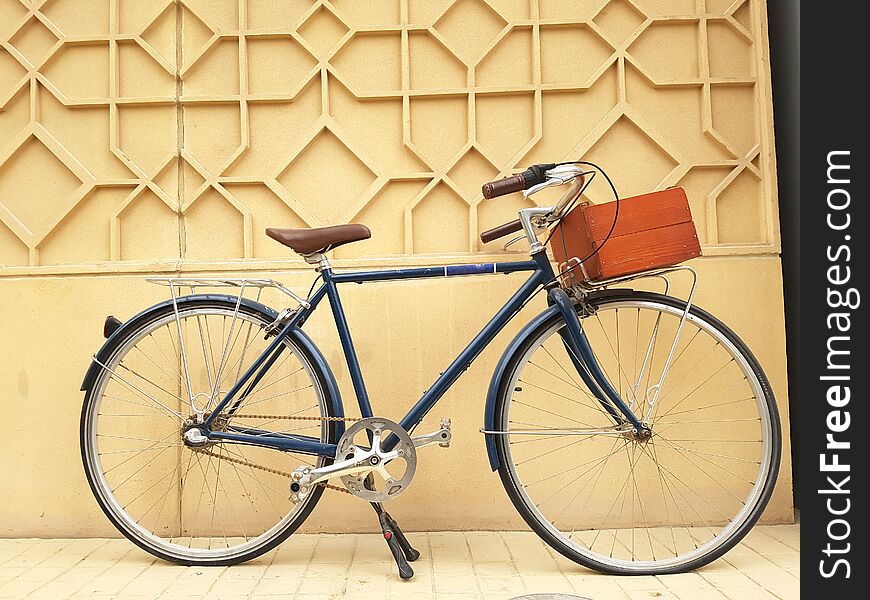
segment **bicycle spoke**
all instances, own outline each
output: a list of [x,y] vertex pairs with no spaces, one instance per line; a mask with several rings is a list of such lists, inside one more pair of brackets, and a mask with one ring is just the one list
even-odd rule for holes
[[[626,374],[623,368],[620,359],[618,339],[619,329],[618,308],[616,313],[616,330],[617,342],[615,348],[597,312],[595,316],[598,322],[608,346],[616,358],[617,362],[618,374],[622,377],[617,377],[617,384],[619,388],[620,397],[622,397],[622,384],[623,378],[628,385],[628,389],[632,389],[632,400],[637,402],[636,392]],[[608,376],[611,381],[613,380]]]
[[[548,393],[554,396],[576,403],[585,408],[592,408],[569,397],[546,389],[521,379],[519,382],[523,384],[531,387]],[[586,424],[588,427],[592,427],[592,425]],[[549,414],[555,414],[554,412]],[[579,422],[583,423],[580,421],[576,421]]]
[[[611,435],[570,436],[575,420],[597,422],[586,413],[596,409],[574,394],[579,385],[570,374],[575,364],[568,351],[556,354],[548,349],[550,342],[563,345],[558,321],[545,330],[515,369],[496,428],[513,434],[494,438],[503,451],[500,469],[507,469],[511,476],[503,479],[524,501],[516,506],[552,546],[597,568],[603,564],[617,572],[647,573],[670,572],[677,565],[697,563],[725,544],[733,544],[746,531],[738,525],[763,508],[762,485],[770,473],[762,440],[771,434],[771,414],[762,400],[764,391],[749,359],[734,350],[733,342],[705,320],[676,306],[657,304],[641,293],[642,301],[604,298],[583,325],[601,371],[635,413],[645,413],[650,423],[650,436],[630,428],[612,427]],[[668,368],[667,392],[650,402],[663,369]],[[527,439],[518,439],[522,433],[534,433]],[[561,443],[555,433],[570,437]]]
[[583,389],[580,384],[576,381],[566,368],[557,360],[546,346],[546,344],[542,344],[541,347],[552,360],[558,365],[568,378],[570,380],[574,382],[574,386],[578,389]]
[[[103,507],[147,548],[194,563],[241,555],[260,549],[306,514],[310,501],[293,504],[289,499],[289,480],[257,467],[286,471],[301,465],[322,466],[326,459],[256,446],[211,441],[201,449],[187,447],[182,436],[187,428],[195,425],[195,415],[188,413],[187,385],[206,415],[226,392],[223,385],[250,366],[270,343],[259,334],[272,318],[251,318],[249,308],[230,305],[225,309],[191,308],[187,298],[159,319],[130,334],[103,368],[86,425],[91,449],[85,452],[89,477],[109,500]],[[294,416],[316,417],[328,414],[322,386],[305,354],[288,337],[280,357],[245,399],[243,405],[271,415],[216,419],[214,431],[236,431],[259,437],[272,436],[294,439],[302,435],[325,442],[328,429],[319,421],[293,421]]]

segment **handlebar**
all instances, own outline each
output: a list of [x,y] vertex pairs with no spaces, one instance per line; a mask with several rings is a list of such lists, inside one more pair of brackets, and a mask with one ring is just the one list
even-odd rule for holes
[[[519,212],[521,218],[498,226],[481,233],[480,238],[484,244],[521,230],[525,229],[531,241],[533,233],[523,225],[522,219],[541,219],[540,223],[549,222],[559,217],[564,210],[573,204],[581,190],[585,179],[583,171],[564,162],[564,166],[553,164],[544,164],[534,165],[522,173],[484,184],[482,190],[484,198],[489,199],[519,191],[532,190],[526,195],[530,195],[541,189],[574,181],[572,187],[555,206],[546,208],[525,209]],[[534,216],[524,214],[532,210],[536,212]]]
[[516,220],[506,223],[485,231],[480,234],[480,238],[483,243],[487,243],[521,230],[522,228],[522,222],[517,218]]
[[482,192],[485,199],[491,199],[500,196],[528,189],[535,185],[542,183],[546,180],[546,171],[555,167],[555,164],[538,164],[528,168],[527,170],[520,174],[488,182],[482,186]]

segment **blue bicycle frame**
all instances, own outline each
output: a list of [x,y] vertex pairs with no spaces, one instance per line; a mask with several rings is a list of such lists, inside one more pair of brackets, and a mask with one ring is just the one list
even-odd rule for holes
[[[321,270],[323,283],[308,300],[308,305],[299,308],[266,349],[229,391],[204,422],[204,433],[213,439],[249,444],[334,458],[337,444],[323,442],[311,436],[280,434],[240,427],[235,431],[214,431],[209,428],[215,417],[233,402],[227,413],[232,414],[245,400],[287,347],[283,342],[294,329],[301,326],[324,298],[328,298],[362,417],[372,417],[373,412],[338,290],[338,284],[444,277],[504,274],[527,271],[532,274],[438,378],[401,420],[400,425],[410,433],[461,375],[533,295],[542,289],[548,289],[551,303],[558,307],[568,325],[561,334],[568,354],[583,381],[617,424],[628,423],[639,430],[642,426],[603,373],[583,331],[571,299],[555,282],[556,278],[546,253],[539,252],[526,261],[443,266],[341,273],[333,273],[330,268]],[[384,446],[389,450],[389,438]]]

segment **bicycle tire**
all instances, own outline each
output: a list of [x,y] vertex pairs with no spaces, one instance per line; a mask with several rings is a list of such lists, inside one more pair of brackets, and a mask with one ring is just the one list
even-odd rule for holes
[[[154,537],[146,534],[119,505],[100,470],[101,464],[97,450],[95,427],[102,396],[112,375],[108,370],[101,368],[94,381],[86,390],[80,421],[80,448],[85,473],[91,490],[100,507],[111,523],[133,543],[158,558],[186,566],[226,566],[251,560],[273,549],[287,539],[308,517],[323,493],[323,487],[316,487],[292,517],[268,529],[251,544],[243,543],[235,550],[229,548],[229,538],[224,534],[228,547],[224,550],[207,548],[183,548],[183,544],[159,543]],[[185,319],[190,315],[219,314],[225,317],[238,309],[239,317],[252,323],[247,333],[250,339],[254,324],[261,328],[274,321],[276,314],[265,306],[252,303],[237,304],[235,297],[210,295],[178,298],[178,314]],[[120,352],[128,353],[151,332],[175,320],[175,309],[171,303],[156,306],[134,317],[123,335],[110,337],[100,354],[109,368],[123,360]],[[318,401],[318,412],[320,417],[334,417],[334,399],[329,396],[328,374],[321,370],[320,364],[306,347],[290,336],[284,342],[291,351],[290,356],[296,356],[311,379],[311,384]],[[321,439],[332,443],[337,441],[335,421],[320,421]],[[188,476],[192,468],[192,457],[188,462],[188,470],[180,480]],[[202,475],[204,485],[210,471],[207,465]],[[332,460],[320,457],[318,464],[328,464]],[[217,495],[219,471],[218,466],[214,487]],[[240,338],[243,326],[239,326],[234,345]],[[275,450],[267,450],[283,457],[288,454]],[[288,461],[289,470],[299,465]],[[241,483],[242,478],[237,469],[235,473]],[[181,505],[182,492],[177,495]],[[213,505],[217,505],[217,498],[213,497]],[[130,340],[138,340],[131,347]],[[131,452],[124,448],[117,452]],[[289,497],[289,483],[285,491]],[[179,509],[179,522],[183,512]],[[176,474],[174,470],[169,485]]]
[[[766,431],[767,441],[762,440],[759,473],[750,497],[753,505],[740,513],[740,522],[729,530],[733,522],[722,529],[728,535],[707,546],[703,544],[681,558],[674,540],[675,557],[658,560],[652,550],[652,560],[613,559],[613,550],[617,545],[628,546],[624,535],[614,526],[610,558],[583,546],[572,539],[573,531],[567,536],[545,517],[532,500],[512,460],[510,435],[495,435],[500,478],[513,505],[533,531],[552,548],[572,561],[601,572],[623,575],[658,575],[690,571],[716,560],[736,545],[753,527],[763,512],[772,494],[777,476],[781,450],[781,430],[774,397],[764,372],[751,352],[737,335],[719,320],[697,306],[692,306],[686,319],[701,330],[717,332],[723,343],[741,357],[748,369],[760,397],[755,398],[759,413],[760,430]],[[537,344],[543,344],[541,337],[565,326],[561,316],[556,314],[533,331],[513,355],[499,385],[495,408],[496,426],[501,431],[507,431],[510,425],[509,410],[520,372]],[[597,314],[609,307],[638,305],[655,307],[676,315],[685,310],[684,301],[659,294],[627,290],[610,292],[604,295],[589,295],[589,305]],[[685,526],[689,539],[694,535],[693,530],[700,526]],[[666,509],[668,502],[664,484],[661,494]],[[640,457],[627,476],[625,486],[639,463]],[[652,549],[659,541],[650,536],[649,545]],[[577,309],[582,324],[588,316]],[[666,481],[670,477],[660,470],[660,477]],[[635,536],[632,531],[632,555],[634,551]],[[629,492],[625,492],[622,502],[624,507]],[[655,462],[659,460],[659,451],[655,451]],[[619,340],[617,336],[616,353],[618,357]],[[609,458],[604,458],[603,472]],[[618,491],[613,505],[620,499]],[[632,496],[631,503],[634,511],[635,500]],[[679,501],[671,491],[675,504]],[[598,540],[600,530],[593,535]],[[723,407],[710,406],[716,411]],[[647,527],[647,534],[655,528]],[[657,425],[651,423],[654,433]],[[619,322],[618,310],[615,322]],[[653,456],[652,452],[641,455]]]

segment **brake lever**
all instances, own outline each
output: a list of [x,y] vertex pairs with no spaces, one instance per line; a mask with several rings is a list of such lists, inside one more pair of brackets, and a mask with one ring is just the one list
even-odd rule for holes
[[524,232],[523,234],[516,237],[512,239],[505,243],[502,249],[503,251],[507,251],[508,247],[519,241],[524,240],[528,237],[526,236]]
[[542,190],[550,187],[557,186],[565,184],[568,181],[555,178],[550,178],[545,181],[539,184],[537,184],[523,191],[523,198],[528,199],[532,195]]

